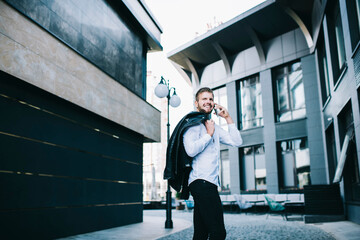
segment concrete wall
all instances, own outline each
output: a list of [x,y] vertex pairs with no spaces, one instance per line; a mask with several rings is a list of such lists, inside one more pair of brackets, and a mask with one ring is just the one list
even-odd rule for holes
[[322,133],[321,114],[321,102],[318,88],[316,66],[315,56],[316,55],[312,54],[301,59],[303,70],[303,78],[305,98],[306,108],[306,117],[307,119],[306,124],[308,140],[309,152],[311,161],[310,162],[310,168],[311,184],[327,184],[326,171],[325,152],[323,148],[323,143],[324,141]]
[[261,64],[258,54],[255,47],[251,47],[234,55],[234,59],[231,68],[231,75],[227,77],[225,67],[221,60],[207,66],[204,69],[201,76],[200,83],[203,86],[207,86],[214,88],[225,84],[225,83],[238,80],[259,72],[300,58],[309,54],[309,49],[303,35],[299,29],[296,29],[270,40],[263,42],[263,48],[266,55],[266,60],[265,64]]
[[279,191],[277,159],[276,133],[275,122],[275,114],[273,101],[272,80],[271,71],[270,69],[260,73],[260,81],[262,89],[263,112],[264,122],[264,143],[265,151],[266,167],[267,189],[269,193],[278,193]]
[[56,38],[11,7],[2,1],[0,1],[0,15],[1,19],[0,32],[0,47],[2,50],[0,54],[0,70],[8,73],[20,79],[60,97],[99,115],[111,120],[136,132],[142,135],[149,140],[156,141],[160,141],[160,112],[141,98],[106,74]]

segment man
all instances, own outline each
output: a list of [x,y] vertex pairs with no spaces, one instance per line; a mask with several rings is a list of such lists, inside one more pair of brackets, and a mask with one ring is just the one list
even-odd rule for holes
[[187,129],[183,136],[184,147],[187,154],[191,157],[193,157],[192,166],[188,181],[191,195],[193,196],[195,206],[193,219],[194,225],[194,233],[193,240],[212,239],[225,239],[226,233],[224,223],[222,206],[217,187],[220,186],[219,173],[220,149],[220,143],[233,146],[238,147],[242,144],[242,139],[240,134],[228,112],[224,107],[214,103],[214,96],[211,88],[200,88],[196,94],[196,98],[195,105],[198,112],[210,114],[214,108],[218,111],[217,115],[227,120],[229,132],[216,125],[212,119],[204,121],[204,124],[198,124]]

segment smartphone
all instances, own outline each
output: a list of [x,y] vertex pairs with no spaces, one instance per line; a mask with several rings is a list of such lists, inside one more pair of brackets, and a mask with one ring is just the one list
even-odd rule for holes
[[219,109],[215,109],[216,105],[215,104],[214,111],[215,113],[218,117],[218,115],[220,111]]

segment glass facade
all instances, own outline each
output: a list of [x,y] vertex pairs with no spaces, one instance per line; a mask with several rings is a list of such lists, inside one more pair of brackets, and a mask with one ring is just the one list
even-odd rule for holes
[[[226,87],[223,87],[213,90],[214,96],[214,102],[228,109],[227,96],[227,94]],[[217,124],[226,130],[228,129],[226,120],[223,118],[215,116],[217,115],[212,114],[212,118],[215,122]]]
[[346,66],[346,60],[344,40],[341,14],[338,1],[335,1],[331,8],[328,8],[332,10],[327,15],[329,18],[328,26],[331,57],[334,76],[334,86],[338,81],[342,73]]
[[347,176],[344,176],[344,180],[348,183],[346,184],[349,189],[346,193],[347,200],[354,201],[360,201],[360,185],[359,164],[356,149],[356,143],[354,134],[353,134],[350,141],[349,145],[347,161],[348,161],[346,168],[347,167],[346,173],[347,171]]
[[[342,173],[344,179],[345,185],[345,201],[360,201],[360,185],[359,164],[357,156],[357,152],[355,136],[354,131],[354,123],[351,102],[348,102],[342,110],[338,116],[339,126],[339,130],[340,144],[342,148],[341,151],[346,151],[346,157],[344,169],[343,174]],[[344,149],[345,135],[349,134],[350,141],[347,149]]]
[[358,21],[356,21],[357,25],[357,29],[360,34],[360,0],[355,0],[356,10],[356,18],[357,16],[356,20]]
[[335,20],[335,29],[336,39],[337,49],[338,61],[338,65],[339,69],[342,69],[345,63],[345,50],[343,33],[342,22],[340,12],[340,10],[339,9],[336,13]]
[[305,103],[304,88],[302,78],[303,77],[301,64],[300,62],[296,62],[291,64],[284,67],[278,68],[273,71],[273,77],[275,80],[277,100],[276,108],[277,112],[276,116],[278,122],[287,121],[302,118],[304,118],[306,114]]
[[124,16],[119,14],[120,9],[115,8],[105,1],[90,1],[38,1],[16,0],[6,0],[9,3],[67,45],[114,79],[139,96],[146,100],[146,48],[143,43],[141,33],[133,28],[131,20]]
[[220,151],[220,158],[221,162],[220,167],[220,175],[221,191],[230,191],[230,166],[229,153],[227,149]]
[[241,170],[242,181],[241,182],[242,190],[247,191],[267,190],[266,183],[266,171],[265,150],[264,145],[258,145],[256,146],[246,147],[242,149]]
[[352,30],[350,33],[350,37],[352,45],[352,49],[355,50],[358,46],[360,39],[360,0],[346,0],[346,1],[348,16],[349,21],[348,21],[350,29]]
[[262,103],[261,86],[260,81],[258,76],[254,76],[239,82],[239,92],[238,96],[240,97],[239,102],[240,109],[241,115],[241,129],[247,129],[255,127],[263,126],[263,118]]
[[335,175],[335,171],[337,166],[337,159],[336,146],[336,142],[334,132],[334,127],[332,123],[327,129],[325,135],[326,133],[326,143],[327,151],[328,165],[329,179],[332,183]]
[[292,140],[282,141],[278,143],[279,153],[280,151],[281,156],[279,160],[279,175],[280,185],[282,189],[294,189],[292,190],[303,189],[303,185],[308,185],[311,183],[310,178],[310,161],[309,150],[307,145],[307,141],[305,138]]
[[330,86],[328,68],[328,62],[326,54],[325,43],[324,44],[323,30],[320,34],[321,38],[320,36],[318,47],[317,49],[318,55],[318,62],[319,70],[320,82],[321,86],[322,100],[323,104],[325,104],[330,96]]

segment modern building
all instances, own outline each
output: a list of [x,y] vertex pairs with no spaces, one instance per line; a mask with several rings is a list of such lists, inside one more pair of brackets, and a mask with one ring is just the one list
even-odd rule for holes
[[51,239],[134,223],[141,222],[143,214],[142,176],[143,142],[160,142],[160,111],[146,101],[146,54],[151,51],[161,51],[160,37],[162,30],[143,1],[84,0],[50,1],[0,0],[0,210],[1,236],[5,239]]
[[233,193],[302,193],[305,186],[328,185],[338,181],[347,219],[360,223],[360,174],[359,170],[360,150],[360,118],[359,114],[360,78],[360,2],[356,0],[269,0],[215,28],[170,52],[168,57],[186,80],[192,83],[195,92],[200,86],[209,86],[215,90],[215,100],[226,106],[234,117],[244,139],[244,145],[240,148],[228,148],[223,145],[221,153],[222,168],[221,173],[222,191]]

